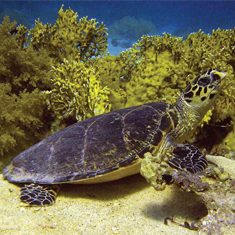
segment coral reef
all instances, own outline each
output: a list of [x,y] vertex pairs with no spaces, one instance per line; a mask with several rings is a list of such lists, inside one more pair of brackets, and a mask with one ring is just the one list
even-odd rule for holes
[[144,175],[144,177],[148,183],[150,183],[153,188],[157,190],[163,190],[166,188],[167,182],[164,178],[163,175],[172,175],[172,168],[165,162],[161,162],[157,157],[153,157],[151,153],[147,152],[146,154],[145,152],[145,156],[141,163],[141,167],[140,172],[143,177]]
[[[21,25],[16,28],[17,23],[10,23],[7,17],[0,27],[1,45],[0,49],[1,71],[1,85],[7,87],[2,90],[11,97],[13,103],[13,96],[19,96],[23,92],[29,93],[33,96],[38,92],[40,98],[38,102],[42,108],[41,114],[35,114],[40,121],[45,123],[45,115],[48,119],[46,128],[48,133],[51,129],[58,129],[78,120],[108,111],[156,101],[167,102],[173,104],[185,88],[188,82],[201,72],[209,67],[215,67],[227,73],[222,93],[214,108],[210,110],[190,141],[196,142],[198,146],[216,154],[225,153],[230,156],[230,151],[234,151],[232,141],[235,135],[230,132],[234,129],[235,111],[235,98],[234,94],[235,84],[234,75],[235,62],[234,35],[235,29],[227,30],[216,29],[209,35],[199,31],[190,35],[184,40],[166,33],[162,36],[144,36],[128,50],[117,56],[111,56],[107,54],[107,29],[103,23],[99,24],[94,18],[90,20],[86,17],[79,19],[77,13],[70,9],[63,10],[63,5],[58,12],[58,18],[54,25],[44,24],[38,19],[32,29],[28,30],[25,26]],[[89,102],[78,104],[83,99],[77,98],[77,93],[82,93],[74,83],[82,84],[85,80],[90,81],[95,81],[92,86],[96,87],[98,99],[92,98],[93,93],[84,91],[86,98]],[[155,30],[152,24],[141,20],[129,19],[128,17],[123,19],[122,23],[128,26],[131,22],[140,29],[147,28],[147,31]],[[122,29],[114,33],[121,34],[122,40],[130,34],[139,37],[145,32],[138,33],[138,29],[135,33]],[[74,67],[73,73],[82,71],[81,76],[69,75],[65,68]],[[1,152],[14,148],[10,143],[7,148],[1,146]],[[3,125],[5,129],[4,134],[8,128],[4,119]],[[141,22],[149,26],[139,27]],[[11,113],[10,104],[6,112]],[[115,27],[110,27],[110,35]],[[62,85],[66,92],[62,93]],[[96,107],[91,103],[96,102]],[[229,132],[229,138],[225,139]],[[9,138],[9,143],[13,142]],[[66,121],[69,117],[70,121]]]
[[[151,161],[155,158],[150,153],[146,153],[145,160],[148,163],[141,167],[145,177],[150,184],[157,190],[164,190],[167,184],[173,184],[173,183],[183,191],[194,193],[200,196],[202,201],[206,207],[208,212],[206,216],[202,218],[199,218],[199,221],[191,227],[187,221],[183,225],[171,219],[170,220],[182,226],[208,234],[223,234],[226,232],[233,231],[235,228],[235,183],[234,174],[226,171],[222,168],[213,166],[208,169],[204,172],[199,174],[191,174],[190,172],[174,170],[164,166],[164,162],[158,163],[155,161]],[[221,161],[225,167],[225,169],[229,169],[230,164],[234,167],[230,170],[234,171],[235,163],[234,161],[226,166],[226,160],[224,157]],[[213,163],[213,158],[209,158]],[[216,160],[216,156],[213,156]]]
[[[93,65],[94,68],[96,73],[99,73],[99,77],[102,87],[103,87],[107,86],[110,90],[109,100],[111,105],[112,110],[122,109],[122,108],[126,107],[127,97],[126,86],[127,82],[124,77],[123,70],[127,68],[128,64],[127,60],[128,61],[124,56],[123,60],[120,55],[118,56],[112,56],[108,55],[103,58],[96,59]],[[128,76],[126,76],[127,78],[128,80]]]
[[173,179],[176,185],[184,191],[193,192],[200,196],[208,211],[208,214],[199,221],[198,225],[198,229],[201,233],[212,234],[223,234],[227,232],[235,230],[235,213],[234,215],[235,207],[235,182],[234,178],[231,178],[228,173],[221,168],[213,167],[208,169],[204,176],[193,176],[187,172],[173,172]]
[[22,50],[20,39],[24,37],[21,34],[22,25],[17,28],[18,34],[11,34],[10,32],[16,28],[16,22],[10,23],[8,17],[5,17],[4,20],[0,26],[0,77],[0,126],[1,130],[0,139],[0,156],[5,156],[7,152],[12,153],[12,151],[21,151],[43,138],[41,134],[48,126],[44,124],[46,116],[46,105],[43,91],[50,88],[50,71],[49,61],[46,55],[35,52],[31,47],[26,50]]
[[[185,41],[180,38],[165,34],[162,36],[143,36],[133,47],[114,58],[102,58],[103,64],[97,62],[97,71],[101,71],[100,78],[109,88],[112,95],[110,101],[113,108],[119,108],[128,107],[145,103],[159,101],[174,104],[176,100],[191,80],[209,67],[214,67],[226,72],[227,75],[223,82],[224,87],[220,97],[217,101],[215,107],[210,110],[201,123],[195,133],[191,141],[196,142],[199,147],[205,148],[210,152],[221,154],[218,147],[229,132],[233,131],[235,110],[235,97],[233,96],[235,84],[232,59],[234,56],[234,30],[223,30],[220,29],[213,31],[210,36],[200,31],[189,35]],[[116,97],[119,105],[115,105],[114,101]],[[124,98],[119,99],[120,92]],[[217,138],[209,138],[214,135]]]
[[[1,67],[0,65],[1,106],[0,120],[1,128],[0,153],[5,159],[7,151],[11,156],[23,150],[37,142],[53,131],[64,127],[62,120],[73,114],[73,122],[79,119],[85,118],[99,114],[110,109],[108,101],[108,89],[100,86],[98,74],[94,74],[90,60],[94,57],[100,57],[105,54],[107,47],[107,30],[102,22],[100,25],[95,19],[88,20],[86,16],[78,20],[78,15],[73,11],[70,8],[64,11],[62,6],[58,13],[58,18],[53,26],[49,24],[42,24],[39,20],[35,21],[35,26],[29,30],[23,25],[17,25],[17,22],[10,23],[9,17],[5,17],[0,27],[0,54]],[[63,75],[67,76],[72,65],[76,65],[73,71],[81,74],[75,78],[75,74],[71,74],[68,78],[60,77]],[[72,63],[66,65],[68,70],[60,73],[59,70],[66,67],[63,63],[66,59]],[[58,102],[59,99],[64,102],[61,110],[61,102]],[[78,103],[83,100],[82,104]],[[68,93],[60,93],[66,91]],[[72,123],[68,122],[67,125]]]
[[93,57],[101,56],[106,52],[108,44],[107,43],[107,30],[102,22],[100,25],[95,19],[88,20],[88,17],[84,17],[78,20],[78,14],[72,10],[70,8],[64,11],[62,6],[58,12],[59,16],[54,25],[47,24],[43,25],[39,18],[37,21],[36,19],[34,28],[30,30],[29,34],[31,38],[31,43],[32,47],[36,50],[43,48],[47,49],[49,51],[50,57],[54,57],[60,63],[62,63],[64,58],[69,59],[73,59],[80,60],[86,62]]
[[65,59],[64,58],[64,62],[57,67],[53,67],[53,72],[54,70],[52,81],[52,87],[51,91],[46,92],[50,106],[58,120],[56,120],[57,125],[66,119],[71,118],[76,118],[75,122],[82,120],[110,111],[109,96],[109,89],[106,87],[101,87],[98,77],[98,73],[95,73],[93,68],[91,66],[87,68],[83,62],[78,62],[74,61],[70,62]]

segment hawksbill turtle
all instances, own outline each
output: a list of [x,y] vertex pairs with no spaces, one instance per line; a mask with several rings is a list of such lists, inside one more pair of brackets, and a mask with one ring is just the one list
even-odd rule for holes
[[221,80],[225,77],[225,73],[215,69],[209,69],[194,79],[186,88],[174,106],[166,103],[156,102],[114,111],[78,122],[59,131],[38,143],[16,156],[11,162],[3,171],[4,176],[9,182],[26,184],[21,190],[21,200],[26,203],[39,206],[50,205],[54,202],[60,185],[65,183],[86,184],[105,182],[119,179],[140,172],[141,163],[145,153],[157,154],[163,160],[169,164],[169,166],[194,173],[203,171],[207,166],[207,162],[204,154],[196,147],[184,142],[194,133],[195,129],[209,109],[211,109],[221,89]]

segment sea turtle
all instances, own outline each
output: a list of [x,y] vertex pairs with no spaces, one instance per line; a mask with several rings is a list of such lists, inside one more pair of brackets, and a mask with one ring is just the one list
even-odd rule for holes
[[209,69],[193,80],[187,87],[174,106],[166,103],[155,102],[133,107],[122,109],[98,116],[93,117],[76,123],[61,130],[50,136],[16,156],[11,162],[3,171],[4,176],[9,182],[18,183],[31,183],[24,186],[21,190],[21,200],[31,205],[49,205],[54,202],[58,191],[58,185],[66,183],[72,183],[81,184],[106,182],[122,178],[139,172],[141,163],[145,153],[148,152],[160,155],[167,161],[170,166],[193,173],[203,171],[207,166],[207,162],[203,153],[197,148],[187,143],[183,144],[191,135],[208,110],[212,107],[221,89],[221,80],[225,77],[225,73],[215,69]]

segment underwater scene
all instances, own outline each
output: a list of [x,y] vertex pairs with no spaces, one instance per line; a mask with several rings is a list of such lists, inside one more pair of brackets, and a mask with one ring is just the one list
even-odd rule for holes
[[0,1],[0,234],[176,234],[235,234],[235,17],[235,3],[231,1],[53,1]]

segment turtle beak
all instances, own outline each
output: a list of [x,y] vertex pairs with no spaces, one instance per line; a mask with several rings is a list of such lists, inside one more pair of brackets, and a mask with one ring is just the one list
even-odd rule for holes
[[221,81],[226,75],[226,73],[224,72],[220,72],[218,73],[221,77]]

